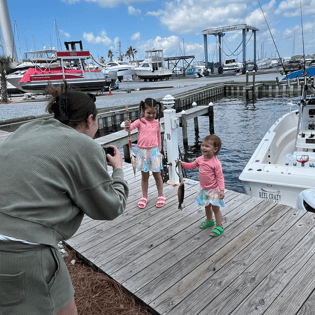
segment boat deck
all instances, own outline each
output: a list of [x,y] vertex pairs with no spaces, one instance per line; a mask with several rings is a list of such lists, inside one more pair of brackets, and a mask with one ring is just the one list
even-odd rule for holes
[[194,196],[199,186],[198,182],[187,180],[185,186],[185,209],[178,210],[177,187],[165,184],[164,191],[167,201],[165,207],[159,209],[155,207],[157,193],[153,177],[150,175],[149,190],[149,203],[145,209],[139,209],[136,204],[141,196],[141,175],[134,177],[130,164],[124,164],[125,179],[129,182],[130,190],[127,207],[124,213],[113,221],[94,221],[86,216],[78,232],[66,243],[90,264],[95,266],[114,279],[149,306],[154,314],[181,314],[190,315],[205,314],[270,314],[291,314],[302,315],[315,313],[315,244],[314,240],[315,226],[315,213],[303,212],[293,208],[254,198],[232,191],[226,191],[226,207],[222,208],[225,233],[216,239],[209,236],[210,229],[200,230],[199,225],[204,218],[204,209],[197,209],[194,203]]

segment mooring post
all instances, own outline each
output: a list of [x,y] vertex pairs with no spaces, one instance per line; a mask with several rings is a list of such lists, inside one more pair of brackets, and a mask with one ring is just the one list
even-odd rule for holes
[[[199,133],[198,117],[195,117],[194,120],[194,126],[195,134],[198,135]],[[192,107],[196,107],[197,105],[196,101],[195,103],[194,101],[192,104]]]
[[165,128],[164,137],[166,140],[166,146],[169,174],[169,180],[167,183],[171,185],[179,184],[179,178],[177,174],[175,169],[176,165],[175,161],[179,158],[178,147],[178,139],[177,130],[179,126],[179,119],[177,118],[175,109],[171,108],[175,105],[174,97],[171,95],[167,95],[162,99],[162,103],[166,108],[164,111],[164,124]]
[[248,86],[249,79],[249,75],[247,70],[246,72],[246,86]]
[[209,123],[209,130],[210,134],[214,134],[214,119],[213,104],[211,101],[208,106]]
[[185,111],[183,110],[182,109],[181,116],[181,122],[182,132],[183,140],[183,144],[185,148],[188,147],[188,139],[187,122],[187,115]]

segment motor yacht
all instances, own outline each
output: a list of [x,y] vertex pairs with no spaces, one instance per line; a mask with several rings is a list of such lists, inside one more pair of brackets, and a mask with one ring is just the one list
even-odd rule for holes
[[152,49],[154,50],[149,50],[145,52],[145,58],[141,65],[139,67],[135,67],[132,69],[136,72],[135,73],[140,79],[144,79],[144,81],[148,81],[146,80],[153,81],[166,79],[168,80],[172,75],[172,69],[167,69],[169,68],[164,67],[164,61],[163,50],[158,50]]

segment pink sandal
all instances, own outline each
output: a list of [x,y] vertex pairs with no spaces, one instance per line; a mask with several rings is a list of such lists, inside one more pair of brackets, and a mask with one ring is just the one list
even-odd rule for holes
[[165,204],[166,198],[163,196],[159,196],[161,197],[158,197],[156,205],[157,208],[160,208],[164,206]]
[[148,202],[148,200],[149,199],[142,197],[138,203],[138,207],[141,209],[145,208]]

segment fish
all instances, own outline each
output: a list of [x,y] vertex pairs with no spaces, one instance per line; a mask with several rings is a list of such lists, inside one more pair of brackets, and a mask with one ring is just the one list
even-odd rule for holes
[[178,205],[178,209],[183,209],[183,204],[185,192],[184,182],[183,178],[182,165],[181,160],[178,160],[178,171],[179,179],[178,196],[178,200],[179,204]]
[[[134,152],[133,153],[132,145],[132,141],[130,131],[129,129],[128,134],[129,144],[129,148],[131,160],[132,167],[133,169],[134,175],[136,175],[136,156]],[[128,107],[126,104],[125,108],[127,113],[127,120],[129,120],[129,114]]]

